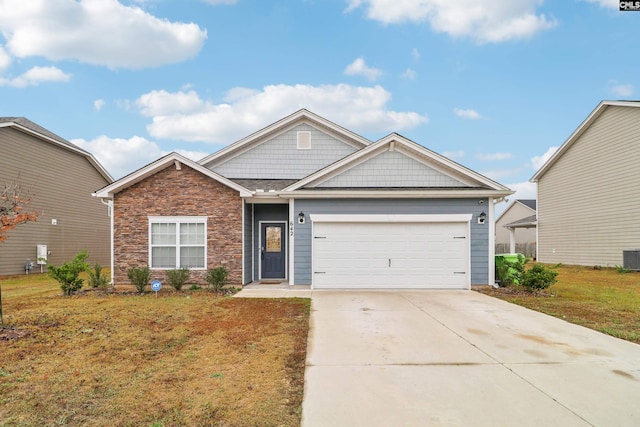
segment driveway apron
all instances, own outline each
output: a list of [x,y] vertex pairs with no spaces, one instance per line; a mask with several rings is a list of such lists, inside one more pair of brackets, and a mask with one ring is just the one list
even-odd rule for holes
[[640,426],[640,346],[621,340],[472,291],[313,291],[302,419],[302,427],[329,426],[602,426]]

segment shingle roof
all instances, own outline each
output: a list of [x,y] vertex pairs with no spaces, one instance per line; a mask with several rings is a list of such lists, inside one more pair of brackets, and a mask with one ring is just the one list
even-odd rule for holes
[[258,189],[266,191],[272,190],[277,191],[281,190],[298,181],[299,180],[293,179],[238,179],[234,178],[230,180],[252,191],[258,190]]
[[533,210],[536,210],[536,207],[537,203],[535,199],[518,199],[517,202],[519,202],[523,204]]
[[536,215],[532,215],[515,221],[508,224],[504,225],[504,227],[519,228],[531,228],[537,226],[537,220]]

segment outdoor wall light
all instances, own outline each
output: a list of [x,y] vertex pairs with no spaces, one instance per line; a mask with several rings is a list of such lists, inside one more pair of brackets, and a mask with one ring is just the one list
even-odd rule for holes
[[300,224],[304,224],[305,222],[305,215],[301,210],[300,213],[298,215],[298,223]]
[[478,216],[478,224],[484,224],[486,220],[486,216],[487,216],[485,212],[483,210]]

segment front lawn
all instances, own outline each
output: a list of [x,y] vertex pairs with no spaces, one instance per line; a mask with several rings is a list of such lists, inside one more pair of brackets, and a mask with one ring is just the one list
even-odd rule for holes
[[483,288],[481,292],[584,326],[633,342],[640,343],[640,273],[619,273],[616,269],[608,268],[597,270],[591,267],[569,266],[560,266],[555,269],[559,272],[556,283],[541,294],[530,294],[514,288]]
[[4,426],[33,426],[54,425],[77,426],[241,426],[250,425],[273,426],[298,426],[300,421],[309,312],[309,299],[239,299],[219,296],[204,290],[177,293],[164,288],[157,299],[151,292],[142,295],[89,293],[63,298],[57,284],[43,275],[31,275],[18,280],[3,280],[2,287],[5,325],[14,329],[0,331],[0,423]]

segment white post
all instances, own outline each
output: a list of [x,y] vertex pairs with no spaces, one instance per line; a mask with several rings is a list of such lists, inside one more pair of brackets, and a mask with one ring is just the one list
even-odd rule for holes
[[512,254],[516,253],[515,231],[515,228],[509,227],[508,230],[509,230],[510,246],[510,253]]

